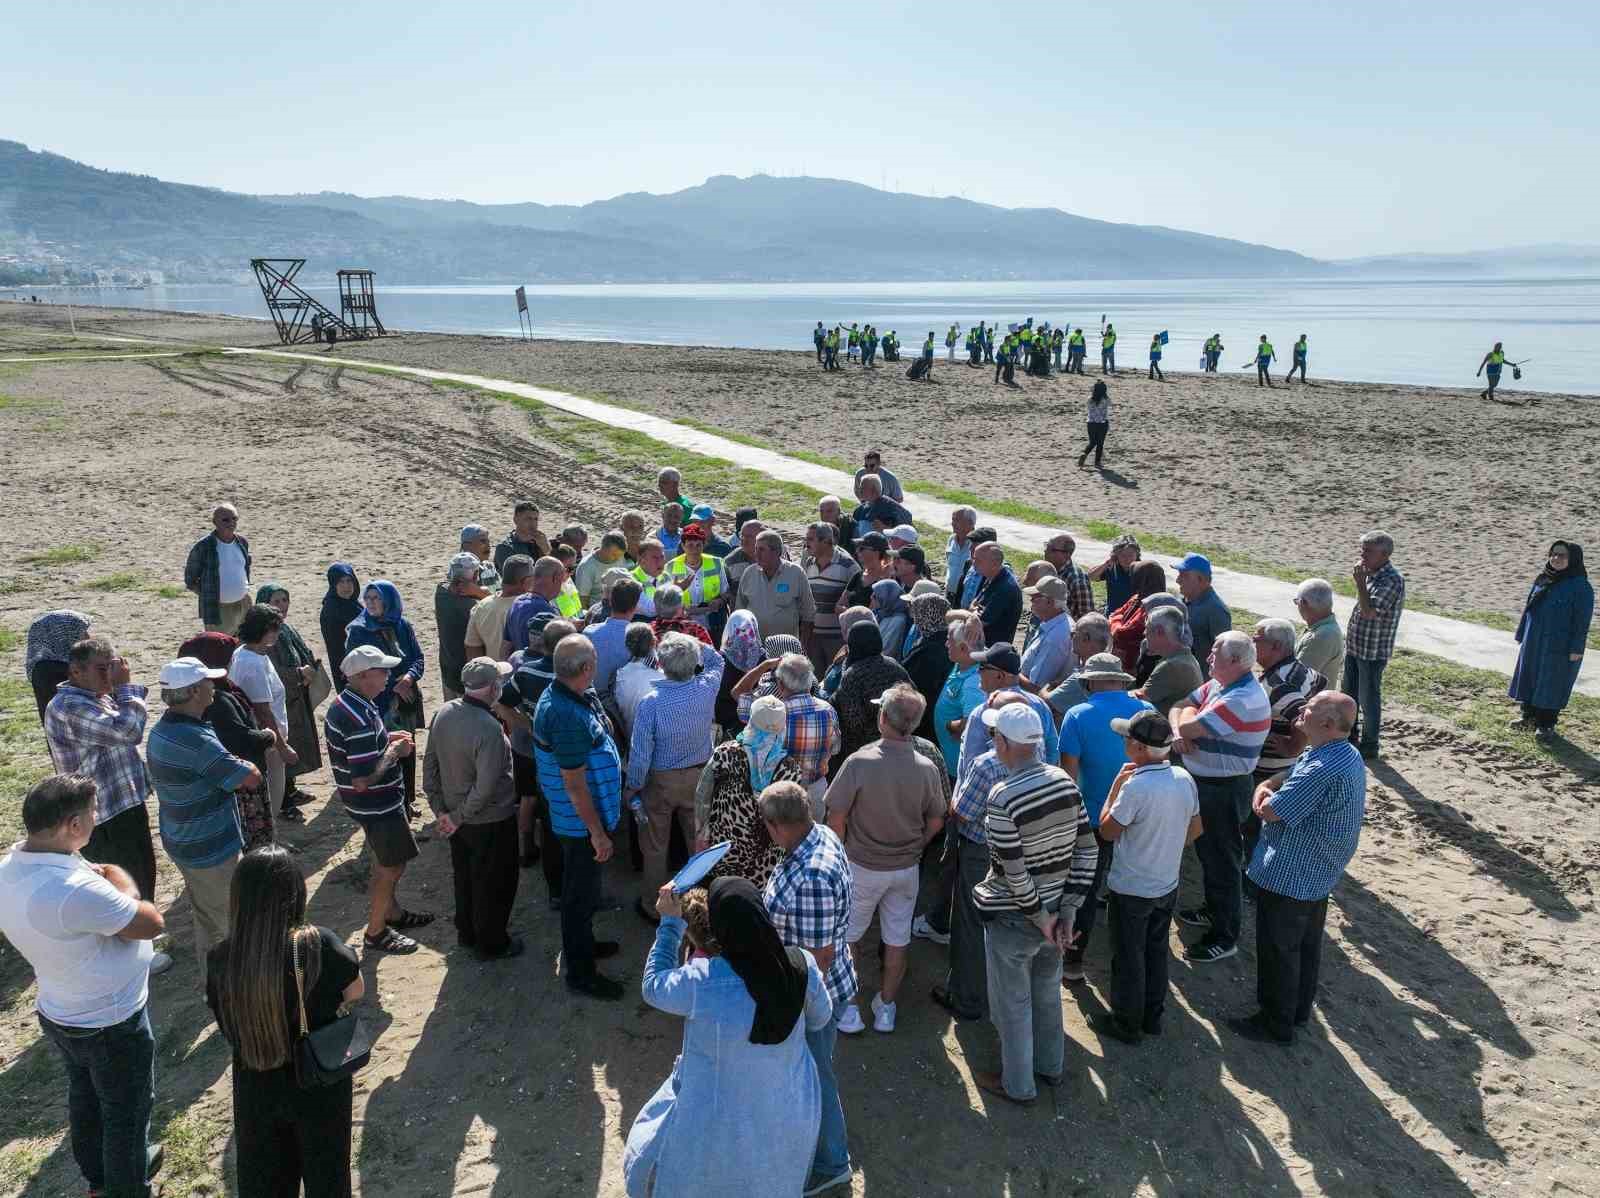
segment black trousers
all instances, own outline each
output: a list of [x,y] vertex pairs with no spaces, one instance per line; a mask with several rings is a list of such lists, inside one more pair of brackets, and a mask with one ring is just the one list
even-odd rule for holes
[[1523,718],[1535,724],[1536,728],[1547,729],[1553,729],[1557,723],[1561,709],[1541,708],[1524,702],[1521,706]]
[[1104,443],[1109,430],[1109,422],[1090,422],[1086,424],[1088,439],[1088,444],[1080,457],[1080,461],[1086,458],[1091,451],[1095,454],[1095,465],[1100,466],[1103,460]]
[[1079,936],[1076,946],[1064,951],[1063,960],[1074,963],[1081,963],[1085,958],[1091,934],[1097,921],[1097,896],[1109,870],[1114,850],[1113,843],[1102,838],[1095,832],[1098,854],[1094,879],[1088,898],[1075,910],[1074,927]]
[[449,839],[455,898],[455,924],[460,942],[485,954],[498,954],[507,946],[509,921],[519,879],[519,853],[517,821],[514,815],[492,823],[460,825]]
[[142,802],[97,825],[81,854],[88,861],[99,864],[114,864],[127,871],[140,890],[141,897],[147,901],[155,900],[156,864],[146,805]]
[[536,798],[538,819],[541,831],[542,854],[540,860],[543,875],[547,884],[547,890],[549,898],[559,900],[562,896],[564,880],[564,855],[561,842],[555,834],[548,804],[541,793]]
[[1328,898],[1312,901],[1294,899],[1262,888],[1257,895],[1257,936],[1258,1000],[1268,1029],[1279,1038],[1292,1038],[1295,1026],[1309,1021],[1317,987],[1322,943]]
[[564,977],[569,980],[593,976],[596,971],[592,919],[598,907],[601,889],[602,867],[595,859],[593,845],[586,834],[581,837],[559,837],[559,842],[564,866],[561,923]]
[[233,1073],[233,1100],[237,1154],[237,1191],[239,1198],[299,1198],[303,1181],[305,1198],[351,1198],[351,1168],[353,1083],[351,1078],[324,1088],[299,1089],[292,1076],[292,1066],[262,1073],[235,1066]]
[[1111,1006],[1114,1017],[1129,1031],[1140,1029],[1153,1035],[1158,1032],[1168,987],[1170,925],[1177,894],[1177,888],[1158,898],[1144,898],[1110,892],[1108,904],[1108,930],[1112,943]]
[[1196,777],[1203,833],[1193,844],[1202,871],[1205,905],[1211,916],[1211,929],[1206,938],[1209,942],[1230,945],[1237,944],[1242,918],[1242,873],[1244,864],[1242,824],[1251,811],[1253,779],[1248,773],[1224,778]]

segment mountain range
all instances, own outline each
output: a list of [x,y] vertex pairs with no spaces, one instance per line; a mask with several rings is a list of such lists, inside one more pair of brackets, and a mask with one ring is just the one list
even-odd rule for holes
[[[0,139],[0,271],[30,271],[40,281],[93,271],[161,272],[167,281],[230,281],[245,277],[251,257],[305,257],[305,279],[328,278],[338,267],[367,266],[388,284],[523,282],[1055,280],[1082,278],[1313,276],[1347,272],[1469,272],[1484,265],[1472,256],[1394,256],[1355,263],[1327,263],[1292,251],[1176,229],[1093,220],[1053,208],[1005,208],[961,199],[888,192],[852,182],[815,177],[715,176],[700,185],[665,195],[635,192],[583,205],[487,204],[393,196],[367,198],[338,192],[256,196],[97,169],[64,157]],[[1595,247],[1533,247],[1542,250],[1586,250],[1600,259]]]

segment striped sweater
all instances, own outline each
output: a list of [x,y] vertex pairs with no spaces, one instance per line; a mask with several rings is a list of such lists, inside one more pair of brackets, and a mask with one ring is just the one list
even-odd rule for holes
[[1092,889],[1099,850],[1078,789],[1068,774],[1056,766],[1037,764],[1021,769],[995,785],[989,796],[986,823],[991,872],[972,890],[975,906],[988,917],[1005,914],[1021,915],[1041,925],[1048,914],[1079,907]]

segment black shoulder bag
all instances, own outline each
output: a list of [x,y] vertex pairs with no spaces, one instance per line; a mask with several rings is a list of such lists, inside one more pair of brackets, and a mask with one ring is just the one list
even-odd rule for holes
[[300,957],[303,935],[297,932],[292,939],[299,1014],[300,1034],[294,1049],[295,1072],[299,1086],[304,1089],[327,1087],[351,1076],[369,1061],[372,1039],[355,1011],[347,1011],[320,1028],[310,1030],[304,1000],[304,973]]

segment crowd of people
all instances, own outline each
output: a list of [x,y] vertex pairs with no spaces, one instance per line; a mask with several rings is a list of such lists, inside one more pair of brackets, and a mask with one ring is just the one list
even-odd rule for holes
[[[151,723],[148,690],[86,614],[52,610],[30,627],[26,663],[55,770],[22,801],[27,837],[0,860],[0,927],[38,974],[38,1019],[69,1071],[72,1152],[92,1194],[144,1195],[161,1155],[148,1136],[156,1080],[147,979],[171,964],[152,944],[164,929],[146,801],[155,794],[160,843],[189,890],[200,981],[232,1053],[240,1194],[349,1194],[351,1077],[307,1079],[302,1048],[363,995],[357,956],[341,933],[310,923],[304,879],[277,839],[305,799],[295,780],[328,764],[337,801],[363,835],[373,868],[362,953],[416,953],[436,913],[406,908],[399,891],[426,824],[450,849],[456,944],[491,966],[526,950],[509,925],[522,870],[538,865],[561,932],[560,977],[575,998],[618,1001],[627,989],[603,964],[622,950],[595,930],[608,863],[622,855],[640,876],[633,911],[656,928],[641,984],[646,1003],[685,1020],[682,1056],[633,1123],[624,1160],[629,1194],[816,1194],[849,1181],[853,1167],[834,1061],[840,1035],[893,1034],[910,986],[912,938],[946,948],[926,998],[957,1021],[990,1020],[998,1046],[974,1081],[999,1100],[1026,1105],[1064,1072],[1062,989],[1086,985],[1085,953],[1102,922],[1112,976],[1095,1032],[1133,1046],[1162,1034],[1174,919],[1186,930],[1181,954],[1198,968],[1234,957],[1253,904],[1257,974],[1253,1006],[1226,1021],[1234,1034],[1267,1045],[1289,1045],[1313,1014],[1327,899],[1357,849],[1365,798],[1365,759],[1381,754],[1383,679],[1406,598],[1391,536],[1367,533],[1351,572],[1356,608],[1341,629],[1328,580],[1307,578],[1295,595],[1300,625],[1270,617],[1241,632],[1201,553],[1163,564],[1124,535],[1101,561],[1079,564],[1073,536],[1053,534],[1020,577],[972,507],[953,512],[938,579],[899,480],[874,450],[855,474],[853,502],[826,495],[799,548],[744,507],[722,539],[718,511],[685,497],[677,471],[659,473],[659,520],[631,511],[595,540],[577,525],[548,536],[533,503],[518,503],[505,539],[469,523],[433,594],[441,707],[426,712],[424,651],[398,586],[329,564],[316,653],[290,622],[290,591],[252,580],[253,554],[232,505],[219,504],[184,569],[203,630],[180,643],[156,679],[164,711]],[[1576,680],[1594,604],[1579,545],[1555,543],[1525,603],[1513,695],[1535,734],[1548,739]],[[671,880],[689,854],[726,845],[711,873],[683,892]],[[1179,870],[1192,844],[1203,899],[1179,908]]]

